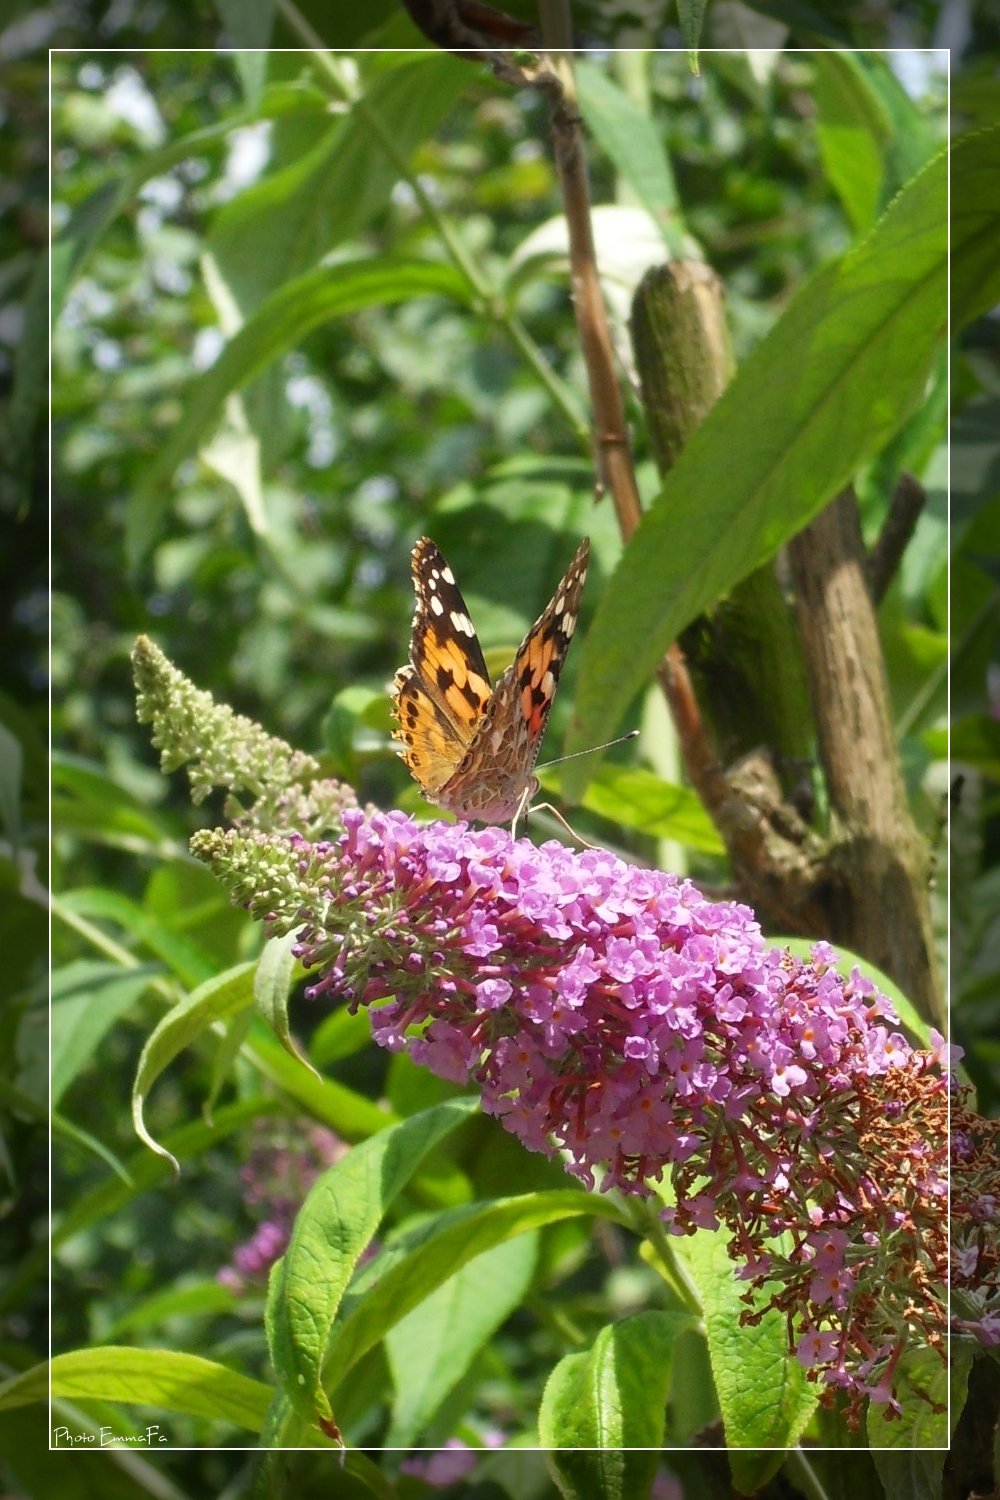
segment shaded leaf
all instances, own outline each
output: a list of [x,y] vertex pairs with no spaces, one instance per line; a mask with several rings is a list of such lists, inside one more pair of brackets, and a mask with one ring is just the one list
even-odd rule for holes
[[995,253],[1000,221],[1000,125],[990,129],[960,136],[951,150],[952,174],[951,217],[952,230],[951,311],[953,329],[963,327],[991,309],[1000,298],[1000,263]]
[[546,1386],[539,1413],[539,1439],[551,1451],[551,1463],[559,1477],[560,1493],[569,1500],[587,1500],[598,1495],[613,1500],[648,1494],[659,1463],[664,1433],[664,1416],[675,1342],[697,1320],[688,1312],[649,1311],[633,1315],[601,1330],[589,1351],[565,1357],[554,1370]]
[[144,992],[150,980],[161,972],[151,967],[123,970],[120,965],[90,960],[79,960],[53,972],[51,986],[51,1099],[54,1108],[73,1080],[90,1065],[102,1039],[121,1014],[132,1006]]

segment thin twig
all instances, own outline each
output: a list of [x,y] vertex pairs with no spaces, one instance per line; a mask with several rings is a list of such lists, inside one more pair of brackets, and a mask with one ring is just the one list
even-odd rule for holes
[[912,475],[903,472],[898,479],[882,529],[866,560],[865,568],[870,593],[876,605],[881,602],[899,566],[927,500],[926,491]]

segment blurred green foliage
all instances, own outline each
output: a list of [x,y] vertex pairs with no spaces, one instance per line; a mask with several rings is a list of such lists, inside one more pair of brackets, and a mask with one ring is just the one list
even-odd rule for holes
[[[296,273],[366,258],[447,265],[441,229],[414,191],[423,191],[490,285],[512,290],[512,314],[581,406],[585,383],[563,281],[530,253],[559,206],[541,104],[448,57],[426,58],[394,100],[402,64],[382,53],[339,63],[364,95],[380,88],[395,162],[366,127],[350,141],[327,77],[302,54],[219,55],[220,24],[210,7],[136,6],[126,19],[86,4],[42,10],[39,37],[18,49],[3,86],[26,131],[4,138],[4,173],[23,246],[4,238],[3,306],[26,305],[30,339],[44,338],[45,312],[29,281],[45,233],[44,44],[74,48],[52,56],[53,223],[73,253],[54,262],[54,290],[66,296],[53,335],[52,458],[55,891],[53,1028],[74,1043],[61,1049],[54,1160],[60,1235],[54,1268],[53,1341],[57,1350],[116,1342],[198,1351],[246,1375],[267,1379],[259,1295],[236,1299],[213,1279],[251,1227],[237,1177],[258,1119],[269,1137],[317,1114],[262,1035],[238,1055],[239,1036],[182,1057],[156,1086],[155,1131],[183,1160],[181,1189],[133,1137],[126,1102],[142,1045],[167,1000],[257,951],[257,936],[184,852],[195,815],[180,777],[162,779],[135,716],[127,652],[144,630],[201,686],[310,751],[380,804],[419,802],[389,746],[386,683],[404,657],[411,609],[407,556],[413,538],[430,529],[455,565],[488,653],[506,659],[553,586],[582,530],[595,538],[588,616],[619,551],[609,505],[593,509],[590,451],[486,300],[469,311],[440,296],[383,302],[314,326],[227,402],[222,426],[172,473],[149,480],[224,341]],[[689,235],[725,280],[734,347],[745,358],[811,271],[844,249],[909,174],[898,150],[868,196],[842,197],[836,155],[815,128],[825,65],[807,54],[705,56],[694,79],[682,54],[638,61],[624,53],[593,63],[653,120],[673,172],[677,209],[659,233]],[[1000,750],[996,683],[997,365],[990,339],[974,330],[954,366],[955,752],[964,780],[953,807],[957,1019],[986,1108],[995,1108],[1000,1080],[994,1025],[1000,968],[995,892]],[[0,328],[9,409],[5,512],[9,641],[0,701],[2,804],[13,852],[5,862],[10,1083],[37,1106],[44,1097],[44,913],[30,873],[44,853],[44,466],[33,443],[40,369]],[[619,1229],[562,1223],[540,1235],[533,1295],[481,1352],[469,1381],[482,1419],[530,1433],[546,1373],[565,1350],[567,1325],[588,1343],[611,1316],[646,1305],[657,1292]],[[945,479],[940,406],[897,440],[929,488],[929,508],[882,614],[909,775],[930,830],[947,791],[941,709],[947,622]],[[8,1339],[11,1371],[42,1357],[44,1134],[26,1101],[4,1131],[17,1216],[6,1223]],[[332,1081],[407,1116],[440,1098],[442,1085],[368,1049],[363,1030],[341,1038],[299,1001],[292,1022]],[[709,8],[705,42],[725,47],[726,23],[776,21],[794,29],[753,45],[885,44],[868,9],[777,4]],[[474,1194],[560,1186],[560,1174],[481,1121],[462,1135],[453,1160]],[[419,45],[407,19],[387,5],[302,9],[329,42]],[[580,5],[586,35],[680,43],[660,4]],[[660,845],[630,825],[626,791],[600,796],[579,826],[636,855],[657,858]],[[989,58],[974,53],[991,20],[986,5],[973,16],[972,63],[954,93],[970,124],[986,118],[996,85]],[[355,1393],[353,1440],[378,1446],[386,1429],[382,1356],[363,1367]],[[677,1442],[711,1417],[711,1379],[698,1354],[691,1389],[673,1396]],[[634,196],[604,141],[592,151],[594,202],[634,208]],[[669,833],[706,878],[724,873],[705,831],[686,807]],[[246,1442],[238,1428],[172,1415],[171,1441],[202,1447]],[[174,1472],[217,1493],[235,1469],[207,1451],[175,1457]],[[901,143],[892,110],[908,103],[894,70],[880,59],[868,69],[882,95],[885,140]],[[877,462],[859,484],[868,535],[884,514],[886,478]],[[929,134],[941,135],[944,81],[929,69],[918,108]],[[940,8],[929,3],[906,10],[904,43],[928,45]],[[453,1400],[421,1437],[430,1446],[462,1428],[466,1406]],[[635,401],[630,404],[646,500],[657,488]],[[547,753],[558,753],[573,686],[558,701]],[[225,27],[262,23],[261,12],[220,7]],[[126,527],[142,513],[147,546],[126,554]],[[118,1477],[124,1493],[146,1493],[141,1470]],[[24,1456],[10,1480],[41,1492]],[[210,1122],[199,1115],[214,1086],[224,1087]],[[108,1414],[99,1403],[78,1403],[87,1420]]]

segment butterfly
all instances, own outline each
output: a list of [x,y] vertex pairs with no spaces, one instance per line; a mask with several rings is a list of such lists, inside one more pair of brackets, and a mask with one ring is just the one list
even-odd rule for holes
[[532,773],[566,654],[576,626],[589,557],[589,539],[583,539],[549,604],[527,633],[511,664],[492,688],[481,647],[453,573],[435,543],[425,536],[414,545],[411,567],[416,599],[408,664],[395,673],[393,697],[394,737],[402,742],[400,753],[426,798],[466,820],[514,824],[539,788]]

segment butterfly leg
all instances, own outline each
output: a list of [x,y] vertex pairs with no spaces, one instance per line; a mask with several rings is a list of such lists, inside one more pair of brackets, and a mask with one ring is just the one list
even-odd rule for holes
[[582,847],[588,849],[593,849],[601,847],[590,842],[576,832],[556,807],[549,803],[545,802],[534,805],[536,811],[548,811],[566,830],[574,841]]
[[511,839],[517,839],[517,824],[523,816],[526,820],[527,808],[532,795],[537,788],[537,782],[529,781],[522,794],[517,808],[511,823]]

